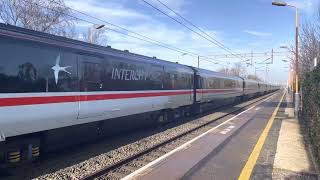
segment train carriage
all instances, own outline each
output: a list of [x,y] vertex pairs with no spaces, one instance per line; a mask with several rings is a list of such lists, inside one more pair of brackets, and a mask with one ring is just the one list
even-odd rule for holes
[[[122,129],[140,128],[153,121],[166,119],[167,113],[161,112],[177,109],[186,109],[193,104],[193,81],[194,69],[178,64],[147,57],[113,49],[109,47],[103,47],[59,37],[0,24],[0,30],[0,116],[0,161],[8,160],[6,156],[17,152],[29,151],[33,148],[39,148],[41,139],[45,139],[46,147],[64,145],[63,140],[71,142],[86,141],[101,134],[113,132]],[[18,159],[8,159],[13,162]],[[125,119],[121,117],[129,117]]]
[[198,81],[197,79],[196,99],[197,103],[204,107],[207,106],[211,108],[220,106],[232,103],[240,99],[243,95],[243,79],[239,77],[226,75],[225,74],[207,70],[203,69],[197,69],[197,75]]
[[259,82],[254,80],[244,79],[244,94],[245,98],[251,98],[256,96],[260,94],[261,90]]

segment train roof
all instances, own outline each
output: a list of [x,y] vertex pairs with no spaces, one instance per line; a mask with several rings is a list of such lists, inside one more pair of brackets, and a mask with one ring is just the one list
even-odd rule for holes
[[244,78],[244,81],[249,82],[255,83],[259,83],[260,82],[255,80],[249,79]]
[[219,72],[209,70],[205,69],[200,69],[202,68],[198,69],[197,70],[200,75],[216,76],[214,77],[226,78],[236,80],[242,80],[244,79],[238,76],[235,76],[229,75]]
[[102,46],[85,42],[64,37],[50,34],[33,30],[23,28],[6,24],[0,23],[0,36],[5,36],[25,40],[43,43],[53,46],[67,48],[77,50],[87,51],[87,52],[100,54],[105,55],[121,56],[124,57],[139,61],[147,61],[154,64],[166,65],[167,66],[172,66],[186,71],[193,72],[192,68],[188,66],[168,61],[156,58],[157,57],[151,57],[132,53],[127,50],[121,50],[115,49],[110,46]]
[[262,81],[258,81],[250,79],[248,79],[244,78],[245,83],[246,82],[249,82],[259,84],[257,83],[262,84],[263,84],[267,85],[268,83]]

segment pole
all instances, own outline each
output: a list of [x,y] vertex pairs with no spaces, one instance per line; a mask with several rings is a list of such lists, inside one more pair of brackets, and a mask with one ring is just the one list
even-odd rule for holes
[[199,65],[200,57],[198,55],[198,68],[199,70]]
[[90,42],[88,43],[93,43],[93,34],[92,36],[93,32],[93,28],[91,27],[90,26],[89,35],[89,40]]
[[273,56],[274,58],[273,53],[273,49],[272,47],[271,58],[271,64],[273,64]]
[[265,75],[265,82],[267,82],[267,68],[268,66],[266,64]]
[[299,73],[298,56],[298,9],[296,6],[296,64],[295,62],[296,68],[295,66],[296,70],[295,76],[296,80],[296,84],[295,89],[296,90],[295,97],[295,109],[296,115],[298,115],[299,107],[299,100],[300,102],[299,97]]
[[251,51],[251,65],[253,65],[253,51]]

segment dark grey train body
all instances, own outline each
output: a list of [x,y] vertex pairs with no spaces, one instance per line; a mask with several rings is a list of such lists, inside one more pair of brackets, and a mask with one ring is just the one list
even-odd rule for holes
[[215,72],[182,65],[114,49],[90,44],[65,38],[0,24],[0,156],[0,164],[12,163],[36,159],[43,152],[53,150],[74,144],[90,141],[94,139],[129,130],[141,128],[205,110],[266,93],[276,89],[277,87],[259,82],[246,80],[238,77],[228,76]]

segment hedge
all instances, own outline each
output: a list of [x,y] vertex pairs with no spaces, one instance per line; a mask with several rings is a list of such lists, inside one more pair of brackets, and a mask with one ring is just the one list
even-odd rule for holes
[[302,85],[302,103],[303,107],[302,112],[303,118],[305,122],[307,127],[307,131],[311,141],[313,149],[314,150],[317,161],[318,162],[320,162],[320,67],[317,67],[317,68],[310,72],[306,74],[305,78]]

